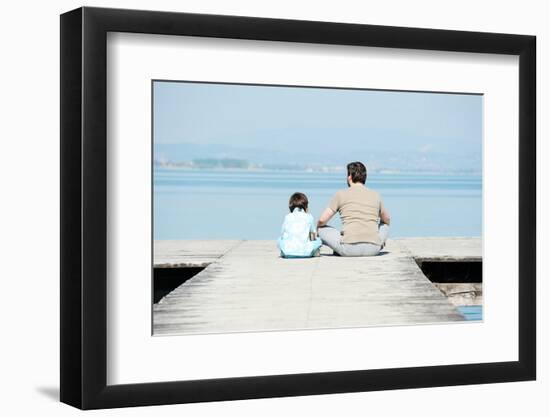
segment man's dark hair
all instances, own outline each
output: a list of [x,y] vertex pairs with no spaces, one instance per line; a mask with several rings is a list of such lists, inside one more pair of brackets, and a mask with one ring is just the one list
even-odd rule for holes
[[291,213],[295,208],[300,208],[304,210],[305,211],[307,211],[308,205],[308,200],[306,195],[302,193],[298,192],[292,194],[289,200],[289,209]]
[[363,163],[356,161],[358,162],[352,162],[347,165],[347,170],[348,176],[352,176],[351,177],[352,182],[356,183],[361,182],[359,183],[365,184],[367,177],[367,171],[365,166]]

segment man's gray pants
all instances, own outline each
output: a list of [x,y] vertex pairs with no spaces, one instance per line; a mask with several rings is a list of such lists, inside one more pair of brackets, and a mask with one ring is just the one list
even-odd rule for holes
[[337,254],[341,256],[371,256],[378,255],[385,243],[389,233],[389,225],[382,223],[379,226],[379,235],[382,245],[364,242],[358,243],[343,243],[340,231],[330,226],[326,226],[318,228],[319,235],[324,245],[328,246]]

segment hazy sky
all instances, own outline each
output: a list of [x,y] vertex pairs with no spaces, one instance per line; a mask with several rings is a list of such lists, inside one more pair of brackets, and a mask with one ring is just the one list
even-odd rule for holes
[[242,148],[260,148],[264,151],[287,152],[303,155],[340,155],[344,159],[362,152],[413,152],[462,156],[481,154],[482,132],[482,95],[419,93],[384,91],[254,86],[173,82],[154,82],[154,140],[156,145],[179,143],[209,145],[229,145]]

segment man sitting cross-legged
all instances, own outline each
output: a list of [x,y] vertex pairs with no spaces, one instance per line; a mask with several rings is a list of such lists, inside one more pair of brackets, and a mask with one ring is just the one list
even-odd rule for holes
[[[320,217],[317,224],[319,236],[324,244],[333,249],[334,253],[341,256],[370,256],[377,255],[384,246],[389,233],[390,215],[384,207],[379,193],[366,187],[367,171],[365,165],[360,162],[353,162],[347,165],[347,178],[348,188],[337,192],[331,200],[328,206]],[[330,220],[338,211],[342,222],[342,232],[327,225]]]

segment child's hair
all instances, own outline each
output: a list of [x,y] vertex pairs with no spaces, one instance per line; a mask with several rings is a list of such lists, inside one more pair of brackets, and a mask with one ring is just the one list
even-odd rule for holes
[[291,213],[295,208],[300,208],[304,210],[305,211],[307,211],[308,207],[308,200],[306,195],[302,193],[298,192],[292,194],[289,200],[289,209]]

